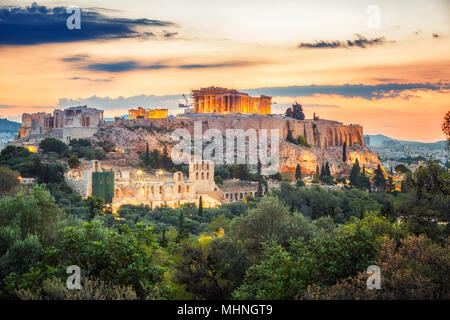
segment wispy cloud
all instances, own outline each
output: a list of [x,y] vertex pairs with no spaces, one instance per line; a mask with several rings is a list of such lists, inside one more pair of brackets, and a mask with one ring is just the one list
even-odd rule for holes
[[269,87],[245,90],[243,91],[255,95],[264,94],[274,96],[285,96],[292,97],[322,95],[337,95],[345,97],[359,97],[370,100],[375,99],[401,97],[406,99],[411,98],[411,95],[406,94],[406,91],[429,90],[442,92],[450,90],[450,82],[439,82],[435,83],[387,83],[371,85],[357,84],[333,85],[314,85],[298,86],[276,87]]
[[110,82],[113,80],[111,79],[96,79],[84,77],[72,77],[68,79],[71,80],[79,80],[95,82]]
[[337,40],[333,41],[326,41],[322,40],[311,43],[301,42],[298,46],[299,48],[316,49],[325,49],[346,48],[352,48],[356,47],[361,48],[366,48],[372,46],[385,45],[386,41],[384,37],[380,37],[371,39],[368,39],[361,35],[356,34],[356,39],[352,40],[341,41]]
[[85,60],[89,58],[89,56],[84,54],[79,54],[64,58],[63,57],[62,61],[67,62],[74,62],[81,61]]
[[136,70],[156,70],[172,68],[177,69],[203,69],[216,68],[239,67],[251,65],[256,63],[255,62],[247,61],[230,61],[217,63],[205,64],[186,64],[174,65],[162,63],[146,64],[139,63],[135,61],[128,61],[111,62],[101,63],[91,63],[83,66],[80,68],[92,71],[100,71],[104,72],[115,73],[126,72]]
[[66,11],[66,7],[57,7],[51,8],[34,3],[26,8],[6,6],[0,7],[0,45],[32,45],[46,43],[53,43],[72,42],[92,40],[103,40],[125,38],[145,38],[154,37],[154,33],[149,31],[137,31],[136,28],[161,27],[165,27],[176,26],[171,22],[158,20],[144,19],[134,19],[110,17],[104,14],[105,9],[99,9],[93,8],[87,9],[83,9],[81,15],[81,29],[77,30],[69,30],[66,26],[66,21],[69,16]]

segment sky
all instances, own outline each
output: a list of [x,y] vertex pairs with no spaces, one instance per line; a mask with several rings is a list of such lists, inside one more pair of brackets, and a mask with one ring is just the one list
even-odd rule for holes
[[[50,112],[54,109],[85,104],[105,110],[105,118],[127,114],[127,110],[136,106],[169,108],[171,114],[179,113],[178,103],[184,103],[183,93],[189,97],[190,90],[213,85],[236,89],[254,95],[265,94],[273,97],[272,113],[281,113],[294,102],[302,103],[307,119],[315,113],[321,118],[362,125],[366,134],[383,134],[397,139],[428,142],[445,139],[440,127],[445,113],[450,109],[450,0],[375,1],[355,0],[342,1],[260,0],[195,0],[152,0],[18,1],[0,0],[0,117],[20,122],[22,113]],[[78,6],[81,10],[80,29],[68,29],[67,21],[73,11],[67,13],[67,7]]]

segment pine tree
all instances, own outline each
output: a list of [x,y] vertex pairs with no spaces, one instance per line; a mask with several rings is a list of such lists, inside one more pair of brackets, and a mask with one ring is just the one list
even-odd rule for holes
[[296,181],[298,181],[302,179],[301,168],[299,164],[298,163],[296,169],[295,173],[295,177]]
[[343,158],[342,158],[344,163],[346,163],[347,159],[347,145],[346,140],[343,145]]
[[325,167],[325,175],[331,177],[331,174],[329,162],[326,162]]
[[167,248],[167,244],[168,242],[166,238],[166,229],[164,228],[162,232],[161,247],[165,248],[166,246]]
[[150,166],[150,158],[149,145],[147,141],[146,150],[144,164],[148,169]]
[[386,179],[385,179],[383,171],[380,164],[378,164],[377,168],[374,172],[375,174],[373,179],[374,183],[374,186],[379,190],[385,190],[386,184]]
[[198,214],[199,216],[203,216],[203,205],[202,196],[200,196],[199,199],[199,205]]
[[315,180],[320,181],[320,170],[318,164],[316,167],[315,178]]
[[359,188],[360,186],[359,180],[360,172],[359,160],[356,158],[355,162],[351,170],[349,178],[350,182],[350,185],[355,187]]
[[258,181],[258,187],[256,195],[259,198],[263,196],[262,182],[260,181]]
[[325,175],[325,168],[324,163],[322,163],[321,168],[320,175],[320,179],[322,179]]
[[366,173],[366,169],[364,164],[363,166],[362,175],[364,175],[365,177]]
[[390,175],[386,183],[386,192],[391,193],[395,192],[395,184],[393,180],[393,177],[391,176]]
[[180,213],[179,218],[179,228],[178,233],[176,238],[176,242],[180,243],[183,240],[188,238],[189,236],[187,232],[187,231],[184,230],[184,214],[182,213]]

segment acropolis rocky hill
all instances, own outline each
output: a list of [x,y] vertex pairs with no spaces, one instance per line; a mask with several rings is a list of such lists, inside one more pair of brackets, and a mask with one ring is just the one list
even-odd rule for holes
[[[305,174],[316,172],[316,166],[326,162],[330,163],[332,174],[339,174],[348,171],[351,164],[357,157],[361,164],[369,168],[377,165],[380,159],[364,146],[363,135],[363,128],[358,125],[345,125],[336,121],[318,119],[296,120],[277,116],[257,115],[208,115],[204,114],[192,116],[180,116],[175,118],[119,120],[102,124],[92,139],[110,142],[121,148],[130,150],[129,154],[110,154],[108,159],[118,163],[138,163],[138,153],[145,151],[147,141],[151,149],[156,147],[162,151],[166,147],[169,153],[173,145],[170,135],[173,130],[180,128],[187,129],[193,137],[195,121],[201,121],[203,132],[209,129],[218,129],[225,134],[226,129],[234,128],[243,130],[254,129],[278,129],[280,136],[280,172],[293,172],[299,162]],[[310,147],[299,146],[285,141],[289,129],[294,137],[305,136]],[[348,160],[345,165],[342,161],[342,147],[345,141],[347,144]]]

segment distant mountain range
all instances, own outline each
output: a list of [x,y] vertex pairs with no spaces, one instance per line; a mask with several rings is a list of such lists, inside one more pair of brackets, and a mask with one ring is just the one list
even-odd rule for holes
[[17,133],[18,129],[21,125],[20,123],[8,120],[6,118],[4,119],[0,118],[0,132],[12,132]]
[[385,141],[390,141],[397,142],[403,145],[416,146],[426,147],[432,149],[436,149],[445,148],[446,144],[446,141],[444,140],[431,143],[425,143],[421,142],[409,141],[394,139],[384,135],[380,134],[376,135],[364,135],[364,137],[370,137],[370,146],[377,147],[383,146],[382,145],[384,140]]

